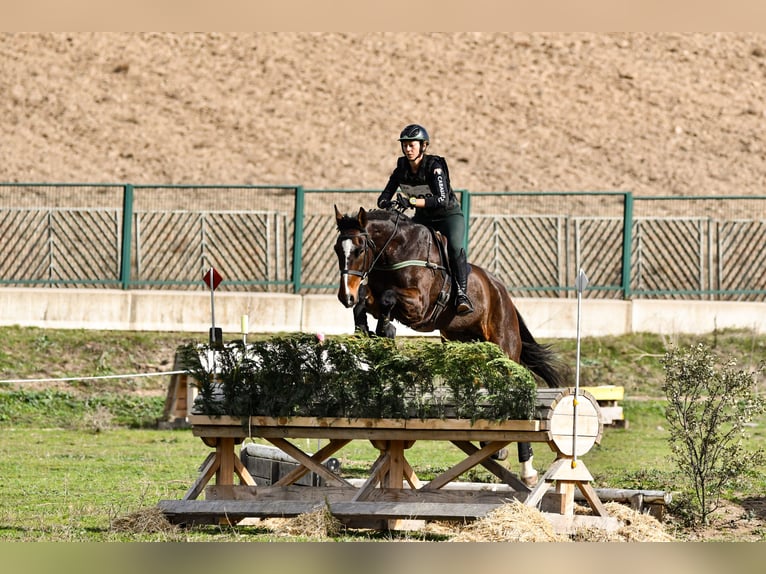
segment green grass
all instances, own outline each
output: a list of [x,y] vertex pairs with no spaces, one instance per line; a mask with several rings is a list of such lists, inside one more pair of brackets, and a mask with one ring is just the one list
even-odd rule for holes
[[[0,541],[248,541],[295,540],[256,526],[192,528],[171,533],[121,533],[111,527],[113,520],[153,506],[161,499],[181,499],[198,475],[198,467],[211,450],[188,430],[157,430],[151,426],[162,415],[167,376],[148,382],[118,381],[88,384],[73,382],[54,387],[43,384],[0,387]],[[635,337],[584,339],[582,347],[582,385],[623,384],[627,392],[623,403],[628,429],[606,428],[602,441],[581,459],[595,478],[595,487],[677,490],[680,480],[670,461],[661,388],[662,370],[659,361],[666,345],[661,337],[643,335]],[[0,362],[3,379],[62,375],[71,376],[79,368],[90,375],[107,359],[112,373],[171,369],[175,347],[189,340],[186,334],[137,334],[2,328]],[[717,352],[738,356],[741,365],[755,364],[766,355],[766,338],[736,331],[687,340],[714,344]],[[406,455],[420,477],[428,479],[464,456],[450,443],[416,442]],[[378,453],[367,441],[353,441],[338,453],[345,476],[363,476]],[[756,478],[735,483],[724,495],[731,500],[762,496],[766,489],[766,468],[759,468]],[[749,429],[751,448],[766,448],[766,418]],[[543,471],[554,457],[546,445],[535,445],[535,467]],[[552,341],[569,361],[574,362],[574,341]],[[490,480],[488,472],[474,469],[463,478],[470,480]],[[316,440],[297,444],[307,450],[316,450]],[[507,463],[516,471],[514,448]],[[353,534],[349,540],[377,535]]]

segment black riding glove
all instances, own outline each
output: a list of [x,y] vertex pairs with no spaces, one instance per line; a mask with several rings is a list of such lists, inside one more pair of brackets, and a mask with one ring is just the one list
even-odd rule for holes
[[409,199],[404,196],[398,193],[394,200],[395,206],[399,209],[403,211],[407,209],[414,208]]
[[391,207],[391,202],[390,198],[386,198],[384,195],[380,195],[377,201],[377,204],[378,208],[383,209],[387,209]]

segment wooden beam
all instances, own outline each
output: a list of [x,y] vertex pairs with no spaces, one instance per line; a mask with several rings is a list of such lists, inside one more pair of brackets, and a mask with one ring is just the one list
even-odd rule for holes
[[234,469],[236,473],[239,477],[242,484],[252,486],[256,486],[256,483],[252,476],[248,470],[242,463],[240,459],[235,456],[234,459]]
[[508,442],[490,442],[449,469],[436,477],[422,488],[428,490],[437,489],[452,481],[465,472],[480,463],[500,449],[504,447]]
[[199,470],[200,474],[193,484],[186,493],[183,498],[183,500],[191,500],[196,499],[203,490],[205,486],[216,472],[219,466],[219,462],[216,451],[209,453]]
[[377,485],[382,482],[382,478],[388,471],[390,463],[390,459],[386,451],[381,451],[378,457],[372,466],[369,475],[369,477],[362,486],[358,490],[356,494],[353,498],[354,501],[364,500]]
[[[237,521],[247,517],[293,517],[310,512],[324,504],[313,501],[272,501],[264,502],[235,500],[188,501],[170,500],[160,500],[157,506],[171,522],[182,523],[199,518],[226,518],[233,521]],[[339,519],[350,518],[405,519],[436,520],[459,520],[480,518],[498,506],[498,504],[466,503],[391,502],[336,502],[327,504],[330,513]]]
[[[303,467],[299,467],[281,479],[275,484],[280,486],[290,484],[294,481],[310,470],[321,476],[331,483],[351,486],[349,483],[325,467],[322,463],[326,457],[321,452],[317,453],[310,457],[300,449],[285,439],[274,437],[269,440],[281,450],[296,459]],[[328,449],[334,451],[341,447],[335,448],[338,443],[333,443],[332,448]]]
[[[506,484],[518,491],[526,493],[530,492],[530,488],[513,473],[506,468],[490,458],[482,460],[480,464],[499,478]],[[467,441],[450,441],[464,452],[470,455],[479,450],[476,446]]]

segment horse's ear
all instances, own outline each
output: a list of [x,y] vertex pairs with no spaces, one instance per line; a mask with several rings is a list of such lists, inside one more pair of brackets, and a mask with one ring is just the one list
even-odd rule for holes
[[361,229],[365,229],[367,224],[367,214],[366,210],[362,207],[360,207],[357,217],[357,220],[359,225]]
[[343,216],[339,211],[337,207],[337,205],[334,205],[335,214],[336,220],[336,222],[340,222]]

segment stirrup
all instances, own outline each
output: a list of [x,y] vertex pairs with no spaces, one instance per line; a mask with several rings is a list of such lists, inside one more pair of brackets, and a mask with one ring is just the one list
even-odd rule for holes
[[459,315],[466,315],[472,313],[474,310],[471,302],[469,298],[464,293],[458,293],[456,300],[456,313]]

